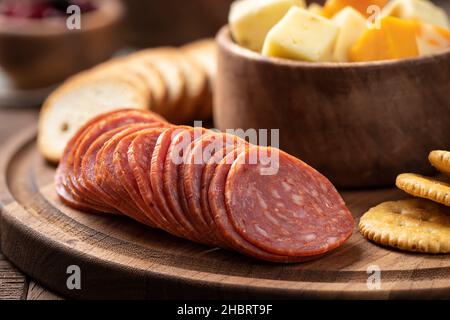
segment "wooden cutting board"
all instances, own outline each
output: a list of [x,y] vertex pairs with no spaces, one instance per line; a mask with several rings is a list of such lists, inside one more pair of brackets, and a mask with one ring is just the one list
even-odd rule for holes
[[[274,298],[448,298],[450,294],[450,256],[402,253],[367,242],[357,231],[345,245],[322,259],[304,264],[286,265],[273,264],[256,261],[232,252],[200,246],[142,226],[126,218],[88,214],[71,209],[63,205],[58,199],[52,182],[55,168],[44,161],[37,151],[35,143],[35,128],[16,137],[6,146],[1,149],[0,178],[1,228],[2,252],[23,271],[54,291],[68,297],[83,298]],[[401,192],[391,189],[347,192],[343,194],[356,219],[370,207],[383,201],[405,198]],[[67,268],[72,265],[80,266],[81,273],[81,290],[68,290],[66,283],[68,277]],[[381,288],[368,287],[368,269],[374,266],[381,270]]]

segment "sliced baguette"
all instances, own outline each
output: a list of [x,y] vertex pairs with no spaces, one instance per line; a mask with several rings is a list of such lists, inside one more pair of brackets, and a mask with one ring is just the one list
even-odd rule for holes
[[149,49],[133,54],[133,59],[142,59],[156,68],[163,78],[166,85],[167,93],[167,99],[163,109],[159,110],[159,113],[168,120],[175,123],[174,115],[181,103],[183,103],[186,93],[186,80],[176,61],[177,61],[178,50],[174,48],[159,48],[157,49]]
[[184,52],[191,56],[197,63],[203,67],[209,78],[212,83],[214,83],[216,77],[217,67],[217,47],[216,43],[214,39],[203,39],[186,45],[181,48]]
[[204,70],[208,76],[209,82],[209,87],[202,103],[199,108],[198,118],[205,120],[210,119],[212,115],[213,94],[216,76],[217,68],[217,46],[214,39],[204,39],[188,44],[181,48],[181,50],[192,58],[198,65],[202,66]]
[[196,63],[190,56],[185,54],[181,51],[179,51],[174,62],[178,65],[185,79],[186,85],[186,95],[181,105],[179,105],[173,116],[177,123],[189,123],[195,120],[199,119],[201,105],[202,105],[209,89],[208,78],[206,73],[203,68]]
[[49,96],[44,105],[41,112],[39,122],[38,146],[40,151],[47,160],[55,163],[59,161],[62,155],[67,143],[80,127],[89,120],[99,114],[121,108],[133,108],[146,109],[149,103],[149,97],[146,93],[136,82],[133,77],[122,77],[116,75],[112,74],[104,77],[97,75],[92,76],[80,75],[70,81],[66,82],[62,87]]

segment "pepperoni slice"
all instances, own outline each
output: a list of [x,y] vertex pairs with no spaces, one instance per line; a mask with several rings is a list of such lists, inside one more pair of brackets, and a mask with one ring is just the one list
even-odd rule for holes
[[147,205],[141,194],[131,166],[128,159],[128,152],[131,145],[135,138],[141,134],[152,135],[158,137],[164,129],[162,128],[152,128],[137,131],[124,137],[117,145],[113,155],[113,162],[116,173],[120,180],[121,184],[128,193],[129,199],[136,204],[139,209],[143,212],[151,223],[153,227],[157,227],[158,225],[157,221],[152,213],[153,209]]
[[[96,183],[111,197],[100,199],[106,202],[111,206],[114,207],[126,215],[142,223],[152,226],[152,222],[147,217],[130,198],[127,191],[122,184],[116,172],[113,160],[114,153],[118,144],[121,140],[129,135],[144,129],[150,128],[154,126],[154,124],[133,124],[113,136],[102,148],[97,155],[95,166]],[[112,202],[107,202],[112,198]]]
[[185,230],[191,240],[204,243],[203,234],[199,230],[185,209],[181,203],[181,199],[178,186],[182,177],[180,170],[185,160],[185,153],[192,142],[200,138],[207,130],[203,128],[190,128],[184,130],[173,136],[173,138],[167,151],[163,172],[163,183],[165,196],[170,209],[179,223]]
[[[354,227],[354,221],[343,200],[332,184],[326,178],[303,162],[275,148],[252,147],[238,156],[229,172],[225,189],[225,200],[229,218],[238,233],[249,242],[258,247],[273,254],[286,255],[292,257],[299,257],[312,256],[324,254],[342,245],[352,234]],[[256,159],[253,163],[250,159]]]
[[206,164],[202,170],[201,178],[200,191],[200,203],[202,215],[215,237],[218,242],[218,245],[225,248],[229,246],[227,244],[220,235],[215,232],[217,229],[213,218],[211,212],[208,199],[208,191],[216,168],[219,163],[230,153],[234,152],[236,148],[246,146],[247,142],[235,136],[221,133],[224,137],[225,141],[227,142],[222,149],[218,148],[218,149],[213,155],[210,160],[206,162]]
[[310,260],[316,257],[307,257],[285,256],[273,254],[261,249],[249,242],[238,233],[236,231],[228,216],[225,203],[225,186],[228,174],[232,164],[238,156],[240,154],[245,154],[247,148],[240,148],[228,154],[217,166],[208,191],[208,198],[210,206],[210,212],[215,223],[216,231],[228,245],[231,248],[246,255],[259,259],[274,262],[298,262]]
[[132,118],[126,122],[133,122],[133,117],[139,117],[135,120],[140,122],[143,116],[147,121],[158,121],[165,122],[161,117],[150,115],[146,112],[132,109],[121,109],[97,116],[85,124],[72,138],[67,145],[63,156],[58,167],[55,177],[56,190],[62,200],[67,204],[80,209],[91,211],[110,212],[111,208],[98,203],[87,203],[79,193],[77,187],[77,180],[74,173],[74,164],[80,144],[91,129],[95,126],[100,127],[100,131],[94,139],[100,135],[105,131],[121,126],[122,122],[124,118]]
[[179,221],[172,212],[168,204],[166,195],[164,191],[163,180],[163,176],[164,166],[168,150],[174,136],[188,128],[187,126],[178,126],[176,127],[168,128],[160,135],[158,139],[152,155],[150,174],[151,188],[152,188],[155,201],[160,210],[168,222],[167,228],[170,228],[170,233],[176,236],[188,239],[192,239],[192,234],[188,233],[185,227],[181,225]]
[[181,171],[183,175],[181,181],[183,184],[183,192],[182,197],[187,203],[187,207],[190,215],[202,232],[209,243],[220,246],[220,242],[213,231],[213,228],[210,227],[211,223],[203,212],[201,203],[202,183],[202,179],[204,171],[207,165],[211,160],[217,163],[229,152],[234,149],[237,145],[246,145],[245,141],[231,135],[221,133],[211,132],[196,141],[192,144],[188,153]]
[[137,133],[137,137],[133,141],[130,146],[128,152],[128,160],[132,169],[138,187],[143,200],[150,211],[146,214],[151,216],[151,220],[155,221],[156,225],[163,230],[174,234],[177,232],[173,232],[169,222],[165,217],[160,208],[156,203],[154,193],[152,189],[150,177],[151,165],[152,156],[159,137],[165,129],[163,129],[160,134],[158,130],[145,130]]
[[[113,203],[114,199],[108,193],[104,192],[102,188],[97,184],[95,173],[95,164],[97,155],[104,145],[108,141],[116,134],[123,131],[128,126],[124,126],[106,132],[94,141],[89,148],[83,158],[81,167],[81,171],[82,177],[78,180],[80,185],[84,189],[90,191],[84,193],[84,199],[89,200],[91,203],[98,200],[99,198],[104,199],[109,199],[105,202],[109,203]],[[110,207],[111,212],[116,212],[116,209],[114,207]]]

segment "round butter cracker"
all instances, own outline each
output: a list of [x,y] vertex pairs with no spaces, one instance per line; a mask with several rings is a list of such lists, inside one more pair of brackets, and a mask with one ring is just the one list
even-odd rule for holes
[[429,156],[429,160],[432,165],[441,172],[445,174],[450,175],[450,151],[437,150],[436,151],[432,151]]
[[397,187],[407,193],[417,197],[428,199],[441,204],[448,206],[450,206],[450,184],[434,179],[415,174],[406,173],[398,176],[396,182]]
[[371,209],[361,217],[359,227],[361,234],[368,239],[379,244],[396,248],[407,251],[435,254],[450,253],[450,209],[427,200],[421,199],[406,200],[387,202],[381,204]]

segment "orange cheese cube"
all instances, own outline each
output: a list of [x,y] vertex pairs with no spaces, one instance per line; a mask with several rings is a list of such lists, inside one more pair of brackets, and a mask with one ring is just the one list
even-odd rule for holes
[[385,17],[380,22],[380,28],[371,28],[367,29],[350,50],[349,54],[350,60],[355,62],[400,59],[420,56],[416,38],[419,30],[419,24],[411,20],[406,20],[390,17]]
[[324,17],[332,18],[336,14],[343,9],[348,6],[352,7],[358,11],[362,14],[367,17],[371,15],[368,11],[369,6],[374,5],[378,6],[381,9],[387,4],[388,0],[327,0],[324,7],[323,12]]

